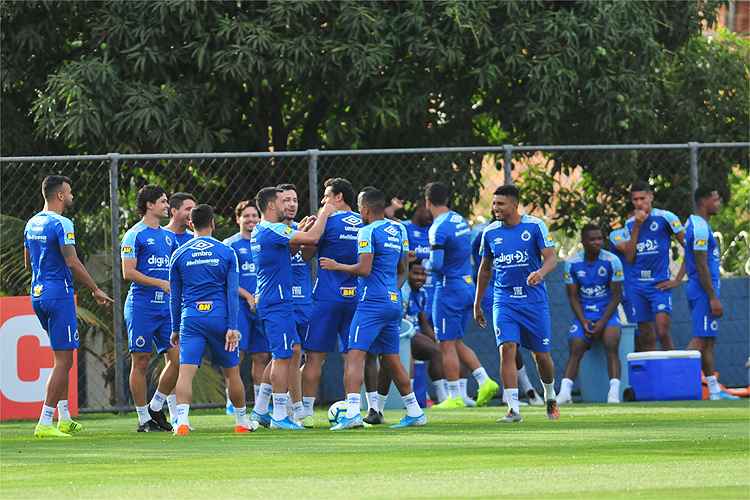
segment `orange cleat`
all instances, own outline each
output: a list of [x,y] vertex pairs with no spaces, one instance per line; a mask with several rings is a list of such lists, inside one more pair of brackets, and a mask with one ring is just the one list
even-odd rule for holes
[[189,425],[182,424],[184,425],[179,425],[175,430],[175,435],[178,436],[185,436],[189,435],[190,431],[190,429]]
[[559,420],[560,417],[559,410],[556,400],[550,398],[546,404],[547,415],[548,419],[553,420]]
[[249,433],[253,431],[249,428],[245,426],[241,425],[236,425],[234,428],[234,432],[238,434]]

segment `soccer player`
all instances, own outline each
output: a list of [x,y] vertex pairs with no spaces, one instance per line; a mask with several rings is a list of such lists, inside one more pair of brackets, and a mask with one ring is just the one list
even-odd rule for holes
[[[293,275],[291,257],[294,247],[317,244],[325,228],[329,216],[335,209],[331,203],[325,203],[314,222],[298,231],[282,223],[285,218],[285,204],[280,195],[284,192],[274,186],[260,189],[256,197],[256,204],[262,215],[261,221],[254,229],[251,236],[252,251],[258,277],[257,298],[257,309],[270,344],[272,360],[264,375],[264,379],[251,416],[263,426],[275,429],[297,430],[305,428],[287,416],[287,402],[291,367],[300,366],[300,340],[297,332],[292,297]],[[268,415],[268,405],[271,394],[273,398],[273,416]]]
[[358,208],[366,225],[358,231],[358,262],[354,264],[344,264],[325,257],[320,258],[320,268],[331,271],[345,272],[359,277],[358,286],[360,297],[350,329],[348,343],[349,350],[345,370],[344,383],[347,396],[347,413],[330,429],[336,431],[364,426],[360,411],[361,398],[359,390],[362,384],[365,359],[368,352],[379,354],[382,363],[394,380],[403,400],[407,413],[393,428],[425,425],[427,420],[411,388],[409,377],[401,363],[399,355],[399,339],[402,307],[398,275],[405,273],[409,249],[406,231],[402,224],[386,220],[384,214],[386,204],[384,194],[379,189],[370,189],[359,194]]
[[664,351],[675,349],[670,334],[672,304],[671,289],[681,284],[682,270],[675,279],[670,279],[670,246],[673,235],[684,247],[684,229],[678,217],[670,211],[653,208],[653,193],[648,183],[637,183],[631,187],[631,200],[635,208],[634,215],[626,223],[627,233],[623,248],[627,261],[632,264],[631,270],[633,278],[630,300],[639,329],[639,339],[640,345],[644,351],[656,350],[656,339],[658,338]]
[[174,435],[183,436],[190,434],[189,409],[192,398],[192,381],[201,363],[206,347],[211,350],[214,361],[220,365],[228,382],[228,391],[235,409],[235,433],[247,433],[257,429],[257,424],[248,420],[246,410],[244,385],[240,376],[239,367],[240,360],[238,346],[241,336],[237,329],[239,301],[239,269],[237,257],[233,249],[212,237],[215,228],[213,207],[203,204],[195,207],[191,212],[191,219],[195,234],[194,238],[175,252],[170,262],[169,281],[172,292],[170,299],[171,333],[171,344],[179,347],[180,361],[178,382],[176,386],[178,419]]
[[178,248],[188,241],[193,238],[193,233],[188,229],[190,221],[190,215],[192,210],[196,205],[196,199],[189,193],[179,192],[173,194],[169,199],[169,209],[170,219],[168,224],[163,228],[173,233]]
[[[253,262],[250,238],[252,230],[260,220],[259,212],[252,201],[246,200],[238,203],[235,209],[235,217],[240,231],[222,242],[231,247],[237,255],[239,268],[239,283],[238,292],[239,296],[238,329],[241,335],[239,343],[240,361],[241,365],[245,353],[249,353],[252,362],[251,367],[251,375],[253,383],[255,400],[257,399],[264,370],[270,360],[270,348],[266,336],[256,312],[256,297],[257,277],[255,263]],[[229,396],[229,381],[225,380],[227,403],[226,401],[227,414],[233,414],[234,407]]]
[[[179,368],[179,352],[170,343],[171,330],[169,304],[169,260],[176,247],[173,233],[160,227],[160,219],[166,217],[169,205],[166,193],[160,186],[146,185],[139,190],[136,197],[136,204],[142,219],[125,233],[121,246],[121,253],[123,278],[132,282],[124,306],[124,315],[128,333],[129,349],[131,356],[130,388],[139,420],[137,432],[172,431],[172,426],[163,414],[163,406],[169,394],[174,390]],[[159,355],[164,354],[165,365],[160,375],[157,388],[150,403],[146,404],[147,390],[146,374],[154,344]],[[176,417],[176,407],[170,411]]]
[[[312,317],[315,318],[303,339],[303,347],[305,351],[305,363],[302,370],[303,405],[305,410],[304,426],[313,426],[313,408],[319,385],[322,367],[329,352],[338,351],[339,342],[343,353],[347,353],[348,333],[357,302],[357,278],[349,273],[320,269],[313,290],[313,304]],[[355,194],[350,182],[342,178],[333,178],[325,181],[322,203],[334,205],[335,211],[331,216],[318,243],[318,256],[333,259],[341,264],[357,264],[357,234],[363,223],[360,215],[352,211],[355,201]]]
[[483,329],[486,325],[481,302],[494,270],[493,324],[501,362],[501,375],[507,394],[508,414],[497,421],[501,423],[521,422],[517,384],[516,352],[519,344],[532,351],[543,385],[548,419],[559,420],[559,414],[554,387],[554,365],[550,355],[551,343],[551,322],[544,278],[555,268],[556,262],[554,243],[543,221],[533,216],[521,215],[518,209],[519,191],[513,184],[497,187],[493,196],[493,212],[498,220],[489,225],[483,232],[481,250],[481,259],[474,305],[474,317]]
[[686,244],[685,265],[688,276],[687,297],[692,320],[693,336],[687,348],[701,351],[702,368],[708,385],[711,400],[718,400],[724,398],[714,371],[714,348],[719,328],[719,320],[723,314],[723,306],[720,300],[720,248],[710,225],[710,218],[721,210],[721,198],[716,191],[708,187],[699,187],[694,194],[696,213],[690,216],[686,225]]
[[[89,289],[96,302],[101,305],[111,303],[112,299],[98,287],[78,257],[75,248],[75,231],[72,221],[61,214],[73,206],[72,182],[67,176],[51,175],[43,180],[41,188],[45,202],[43,210],[34,215],[26,224],[24,232],[24,269],[31,269],[31,300],[33,309],[43,328],[48,334],[54,357],[54,363],[47,382],[46,392],[40,418],[34,432],[36,438],[67,437],[82,430],[81,424],[71,419],[68,403],[68,380],[74,352],[79,346],[73,277]],[[58,427],[53,426],[54,409],[58,409]]]
[[477,401],[477,406],[486,406],[498,390],[500,386],[488,376],[473,350],[464,344],[463,340],[465,329],[471,314],[471,308],[474,291],[471,264],[471,244],[470,229],[467,223],[461,215],[449,209],[450,191],[446,185],[439,182],[432,182],[425,187],[426,208],[431,212],[434,221],[429,231],[429,238],[431,253],[429,260],[435,281],[435,291],[433,307],[433,324],[443,355],[444,373],[447,380],[448,399],[432,408],[439,409],[452,409],[466,407],[459,388],[460,363],[464,363],[471,371],[479,387]]
[[632,265],[627,259],[625,255],[625,244],[629,238],[627,229],[623,227],[611,231],[609,235],[609,241],[611,245],[612,252],[619,258],[623,266],[624,279],[622,289],[622,296],[621,303],[627,322],[635,326],[634,338],[635,350],[637,352],[644,350],[640,346],[640,337],[630,298],[634,293],[630,290],[633,282],[632,269]]
[[578,252],[565,262],[564,281],[567,286],[567,292],[570,305],[575,317],[569,329],[569,339],[570,355],[557,399],[558,404],[572,403],[571,393],[581,359],[594,340],[602,340],[607,356],[609,379],[608,403],[619,403],[620,381],[619,341],[620,337],[620,323],[616,312],[621,299],[621,290],[624,277],[622,265],[618,257],[612,253],[602,249],[604,238],[600,227],[588,223],[582,228],[581,237],[584,250]]

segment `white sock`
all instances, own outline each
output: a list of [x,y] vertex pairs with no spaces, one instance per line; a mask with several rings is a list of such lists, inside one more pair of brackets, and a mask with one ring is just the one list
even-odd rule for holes
[[235,407],[235,411],[234,413],[235,417],[236,425],[249,426],[249,423],[247,417],[247,409],[244,405],[243,407]]
[[620,380],[616,378],[612,378],[609,382],[610,387],[609,390],[609,394],[619,399],[620,389]]
[[189,420],[188,418],[190,406],[189,404],[178,404],[176,409],[177,413],[177,426],[185,425],[189,426]]
[[435,391],[438,402],[439,403],[443,401],[447,398],[446,381],[445,379],[440,379],[433,382],[433,387]]
[[253,411],[260,415],[266,415],[268,412],[268,407],[270,399],[272,395],[272,387],[270,384],[262,383],[260,385],[258,397],[255,399],[255,403]]
[[447,381],[446,385],[448,394],[448,398],[452,399],[460,396],[460,389],[458,380],[453,381]]
[[480,366],[480,367],[473,371],[472,374],[475,379],[480,386],[489,379],[489,377],[484,367]]
[[228,407],[233,404],[231,401],[229,394],[229,390],[228,387],[224,389],[226,390],[225,391],[226,407]]
[[417,401],[415,394],[412,392],[402,397],[403,402],[405,406],[408,417],[419,417],[423,413]]
[[378,406],[378,412],[383,413],[385,409],[386,402],[388,398],[388,394],[382,395],[384,394],[378,394],[379,403]]
[[518,388],[510,388],[505,390],[505,392],[507,395],[507,403],[509,410],[513,410],[516,414],[520,414],[520,407],[518,395]]
[[355,416],[360,414],[361,401],[361,397],[360,393],[347,393],[347,407],[346,418],[354,418]]
[[567,378],[563,378],[561,382],[560,395],[566,398],[570,398],[574,384],[573,380]]
[[710,394],[719,394],[721,391],[718,381],[717,377],[713,375],[705,377],[709,390]]
[[368,411],[372,409],[379,412],[379,400],[377,390],[372,392],[367,392],[366,394],[368,406]]
[[468,382],[466,378],[461,378],[458,380],[459,386],[459,392],[460,396],[464,399],[468,399],[467,388],[467,382]]
[[151,418],[148,412],[148,406],[136,406],[136,411],[138,416],[139,422],[142,425],[151,420]]
[[57,405],[58,413],[58,421],[72,421],[71,416],[69,410],[69,404],[68,400],[60,400]]
[[254,395],[254,401],[256,401],[257,400],[261,385],[259,384],[255,384],[253,385]]
[[305,412],[305,416],[313,416],[314,412],[314,409],[315,397],[303,397],[303,401],[302,401]]
[[285,419],[288,416],[287,411],[287,405],[288,397],[286,393],[272,393],[273,399],[273,414],[272,418],[277,421]]
[[176,394],[171,394],[167,396],[166,402],[167,400],[168,409],[170,416],[170,422],[173,422],[177,420],[177,409]]
[[52,425],[55,409],[54,407],[43,405],[42,411],[40,415],[39,421],[39,425],[49,426]]
[[305,417],[305,413],[304,406],[302,402],[303,401],[297,401],[292,404],[293,416],[294,420],[301,420]]
[[167,396],[157,390],[155,392],[149,405],[152,411],[158,412],[161,411],[166,400]]
[[548,384],[543,382],[544,392],[544,396],[545,402],[547,401],[554,400],[556,399],[556,395],[554,387],[554,379]]
[[524,366],[518,370],[518,383],[521,393],[526,394],[530,390],[534,390],[526,371],[526,367]]

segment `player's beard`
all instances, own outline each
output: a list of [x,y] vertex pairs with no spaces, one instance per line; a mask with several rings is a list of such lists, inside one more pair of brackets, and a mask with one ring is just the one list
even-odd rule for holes
[[64,203],[63,207],[65,211],[72,209],[74,205],[74,200],[70,199],[66,199],[65,201],[64,199]]

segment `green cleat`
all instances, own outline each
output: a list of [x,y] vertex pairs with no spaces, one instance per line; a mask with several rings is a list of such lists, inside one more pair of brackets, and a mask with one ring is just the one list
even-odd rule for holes
[[458,409],[465,408],[465,404],[461,396],[457,396],[457,397],[445,399],[442,403],[433,406],[432,409],[435,410],[443,410]]
[[476,402],[478,407],[486,406],[490,401],[497,393],[499,389],[499,384],[492,379],[488,379],[479,387],[477,400]]
[[37,424],[34,433],[34,437],[39,438],[58,438],[71,437],[71,435],[64,432],[62,432],[52,425],[45,425]]
[[70,435],[78,433],[83,430],[83,426],[79,423],[73,420],[67,421],[59,421],[58,424],[57,429],[62,432]]
[[313,428],[315,427],[315,423],[313,415],[309,415],[304,417],[301,421],[302,426],[306,428]]

